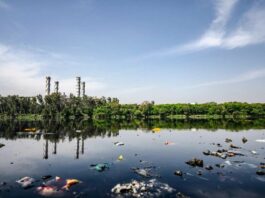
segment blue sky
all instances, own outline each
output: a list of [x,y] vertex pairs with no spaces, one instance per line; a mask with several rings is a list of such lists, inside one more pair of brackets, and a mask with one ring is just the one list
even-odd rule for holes
[[55,0],[0,0],[0,91],[1,95],[15,94],[26,95],[44,94],[45,76],[50,75],[53,80],[60,80],[60,90],[66,93],[75,92],[75,76],[81,76],[83,80],[87,82],[87,94],[93,96],[107,96],[118,97],[122,103],[139,103],[145,100],[153,100],[157,103],[200,102],[214,101],[219,102],[232,101],[265,102],[265,0],[191,0],[180,1],[172,0]]

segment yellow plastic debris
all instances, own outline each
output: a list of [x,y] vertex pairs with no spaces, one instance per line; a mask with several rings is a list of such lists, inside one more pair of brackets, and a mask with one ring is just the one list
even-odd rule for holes
[[155,132],[160,132],[161,129],[159,128],[153,128],[152,131]]
[[69,190],[70,187],[76,184],[80,183],[80,181],[76,179],[67,179],[66,181],[66,185],[62,188],[65,189]]
[[123,156],[121,155],[119,155],[118,160],[121,160],[119,161],[123,160]]
[[35,128],[25,128],[24,131],[27,132],[36,132],[38,130]]

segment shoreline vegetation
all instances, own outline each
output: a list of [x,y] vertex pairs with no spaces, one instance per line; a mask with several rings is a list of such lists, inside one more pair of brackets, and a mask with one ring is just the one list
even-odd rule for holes
[[[265,118],[264,116],[254,117],[249,116],[245,115],[234,117],[236,116],[230,115],[224,115],[226,116],[218,115],[169,115],[165,117],[161,117],[158,115],[151,115],[145,120],[161,120],[159,119],[168,120],[207,120],[212,119],[216,120],[225,119],[248,119],[261,118]],[[45,119],[49,119],[40,114],[18,114],[14,116],[11,116],[7,114],[1,114],[0,117],[0,121],[13,119],[21,121],[41,121]],[[116,120],[129,120],[126,118],[127,117],[123,117],[103,118],[99,118],[93,117],[95,118],[90,118],[86,116],[85,116],[81,119],[86,120],[112,120],[110,119]],[[50,119],[55,119],[57,120],[64,119],[64,117],[60,116],[55,117],[51,117]],[[70,116],[70,120],[75,120],[75,118]],[[130,120],[136,119],[140,119],[138,118],[131,118],[133,119],[129,119]]]
[[35,97],[7,96],[6,97],[0,96],[0,120],[16,119],[23,121],[35,121],[48,119],[61,120],[110,120],[131,120],[135,119],[144,120],[154,120],[158,119],[179,120],[192,119],[190,120],[217,119],[248,119],[265,118],[265,103],[252,103],[232,102],[220,103],[220,104],[213,102],[198,104],[183,103],[171,104],[156,104],[153,102],[145,101],[140,104],[120,104],[118,98],[103,97],[99,98],[86,96],[82,97],[77,97],[72,94],[68,97],[59,93],[52,93],[54,94],[44,96],[40,95]]
[[[241,131],[247,132],[249,130],[261,130],[260,133],[265,127],[265,118],[261,119],[225,119],[214,119],[192,120],[122,120],[73,120],[67,121],[59,120],[41,120],[37,121],[19,120],[7,120],[1,121],[0,128],[0,137],[13,138],[17,136],[17,133],[22,132],[22,134],[35,134],[39,131],[45,131],[45,133],[54,133],[58,134],[67,133],[72,137],[88,135],[89,136],[103,136],[113,134],[113,135],[118,134],[121,129],[126,130],[136,130],[140,129],[146,132],[151,132],[156,133],[155,128],[164,129],[168,131],[173,130],[189,130],[193,131],[204,130],[214,132],[218,130],[223,130],[236,132]],[[55,136],[46,136],[50,138]],[[56,135],[55,138],[61,137]]]

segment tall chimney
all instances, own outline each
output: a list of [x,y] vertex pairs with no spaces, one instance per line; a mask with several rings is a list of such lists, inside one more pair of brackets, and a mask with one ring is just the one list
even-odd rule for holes
[[82,95],[84,98],[85,94],[85,82],[82,82]]
[[54,90],[55,89],[54,91],[57,95],[59,92],[59,81],[55,81],[55,86]]
[[76,77],[77,85],[77,97],[80,97],[80,93],[81,89],[80,91],[81,87],[81,77]]
[[46,95],[50,95],[50,86],[51,78],[52,77],[48,76],[46,78]]

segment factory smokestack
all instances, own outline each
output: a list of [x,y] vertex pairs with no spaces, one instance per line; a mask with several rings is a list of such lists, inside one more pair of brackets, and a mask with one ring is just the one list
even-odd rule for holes
[[59,81],[55,81],[54,93],[55,92],[57,95],[59,92]]
[[85,82],[82,82],[82,95],[84,98],[85,94]]
[[46,78],[46,95],[50,95],[50,86],[51,78],[52,77],[48,76]]
[[76,77],[77,85],[77,97],[80,97],[81,85],[81,77]]

